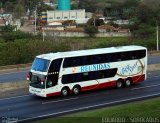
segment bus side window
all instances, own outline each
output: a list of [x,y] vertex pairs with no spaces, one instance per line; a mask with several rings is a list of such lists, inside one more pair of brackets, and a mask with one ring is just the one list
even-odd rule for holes
[[66,58],[64,59],[63,68],[71,67],[80,66],[82,64],[81,61],[81,57],[69,57],[71,58]]
[[105,54],[105,59],[104,57],[105,61],[106,62],[111,62],[111,54],[109,53],[110,54]]
[[62,78],[62,83],[64,84],[68,84],[69,82],[69,77],[70,79],[69,75],[63,75]]
[[93,64],[93,56],[86,56],[86,61],[85,62],[86,64],[84,65],[88,65]]
[[129,52],[121,52],[121,57],[122,61],[129,60],[130,60],[130,56],[131,57]]
[[126,61],[127,60],[134,60],[135,58],[132,51],[128,51],[130,52],[125,52]]
[[117,62],[118,60],[118,58],[117,53],[112,53],[111,56],[111,62]]
[[106,78],[110,78],[115,76],[117,72],[118,69],[116,68],[111,69],[106,70],[105,74],[106,72],[105,77]]
[[100,63],[105,63],[105,54],[100,54],[102,55],[97,55],[97,62],[98,60],[97,64]]
[[59,72],[62,61],[62,59],[56,59],[57,60],[53,60],[51,63],[50,67],[49,68],[49,72]]
[[132,51],[132,59],[137,59],[137,52],[136,51]]
[[81,82],[82,80],[82,73],[77,73],[75,76],[75,82]]
[[66,58],[64,59],[63,68],[66,68],[70,66],[70,58]]
[[139,59],[144,58],[146,55],[146,51],[144,50],[140,50],[139,53]]
[[105,74],[106,76],[106,71],[104,70],[100,72],[99,73],[98,79],[100,78],[104,79],[102,78],[106,78]]
[[116,53],[117,61],[123,61],[123,55],[120,51],[119,53]]
[[82,58],[81,56],[81,66],[86,65],[88,65],[88,63],[87,59],[88,61],[87,56],[83,56]]
[[87,72],[85,73],[83,73],[83,81],[85,81],[89,80],[89,73]]
[[81,57],[73,57],[70,59],[71,65],[71,67],[80,66],[81,59],[79,58]]

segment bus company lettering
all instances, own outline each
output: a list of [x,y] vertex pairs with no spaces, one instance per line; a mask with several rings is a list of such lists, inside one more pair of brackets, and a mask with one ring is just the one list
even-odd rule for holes
[[132,65],[128,65],[122,68],[121,73],[121,75],[130,74],[132,74],[135,69],[139,70],[138,69],[138,60],[136,63]]
[[84,66],[80,67],[80,71],[83,72],[95,71],[109,69],[110,68],[110,64],[106,63],[102,64],[97,64]]

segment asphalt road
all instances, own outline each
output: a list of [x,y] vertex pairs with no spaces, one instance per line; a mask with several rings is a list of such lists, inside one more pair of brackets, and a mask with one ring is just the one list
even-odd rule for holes
[[148,79],[142,83],[137,85],[134,85],[128,88],[114,89],[116,88],[102,90],[91,92],[86,92],[81,94],[77,96],[69,96],[65,98],[60,97],[42,98],[31,95],[23,95],[21,96],[2,99],[0,99],[0,116],[3,120],[9,118],[11,118],[23,122],[27,120],[34,120],[38,118],[42,118],[52,116],[67,114],[84,110],[88,110],[92,108],[106,107],[123,103],[132,102],[138,100],[142,100],[146,98],[156,97],[160,97],[160,76],[159,71],[156,72],[148,73]]
[[[26,76],[29,70],[23,70],[23,71],[9,72],[0,73],[0,83],[8,82],[12,82],[21,81],[26,79]],[[148,64],[155,64],[160,63],[160,55],[158,56],[148,56]]]
[[160,63],[160,55],[155,55],[157,56],[148,56],[148,64],[156,64]]
[[22,71],[18,71],[10,72],[6,72],[0,73],[0,83],[9,82],[14,82],[19,81],[26,80],[26,76],[29,71],[30,70],[24,70]]

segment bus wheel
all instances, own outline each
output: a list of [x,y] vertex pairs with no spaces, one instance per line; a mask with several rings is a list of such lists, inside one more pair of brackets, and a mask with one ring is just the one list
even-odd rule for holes
[[116,85],[117,88],[121,88],[123,85],[123,81],[124,80],[121,79],[117,80]]
[[127,87],[131,86],[132,82],[132,79],[131,78],[127,78],[125,81],[125,83],[124,83],[126,87]]
[[80,92],[80,87],[78,86],[74,86],[72,91],[74,95],[78,95]]
[[61,90],[61,95],[64,97],[69,95],[69,89],[66,87]]

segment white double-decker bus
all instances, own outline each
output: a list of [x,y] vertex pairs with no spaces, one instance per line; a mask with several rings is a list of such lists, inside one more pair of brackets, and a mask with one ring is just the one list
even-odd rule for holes
[[123,86],[127,87],[135,83],[143,82],[146,78],[147,62],[147,48],[140,46],[123,46],[121,47],[117,47],[105,48],[85,50],[65,52],[52,53],[44,54],[36,56],[30,71],[27,77],[30,82],[29,87],[29,92],[32,94],[44,97],[54,96],[55,95],[59,95],[66,96],[70,94],[74,94],[76,95],[83,91],[87,91],[96,89],[100,89],[110,87],[114,87],[120,88]]

